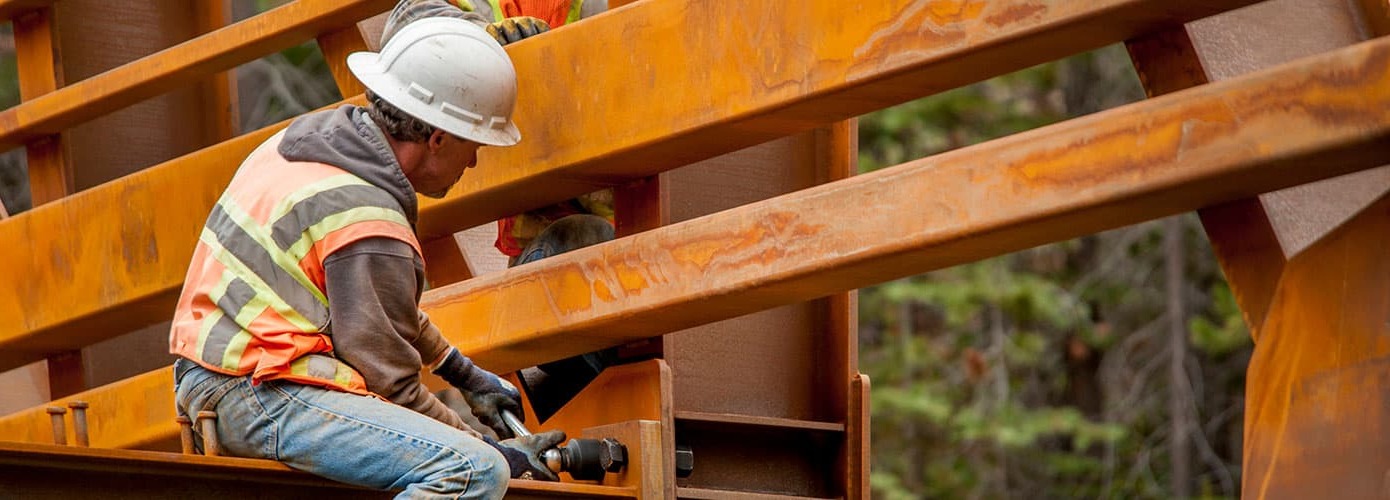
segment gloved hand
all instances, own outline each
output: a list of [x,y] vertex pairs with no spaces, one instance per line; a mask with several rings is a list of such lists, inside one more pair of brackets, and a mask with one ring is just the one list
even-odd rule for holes
[[491,23],[486,27],[486,31],[496,39],[503,46],[550,30],[547,22],[538,18],[527,16],[518,16],[503,19],[502,21]]
[[503,410],[511,411],[515,415],[522,415],[520,393],[513,385],[495,374],[478,367],[467,357],[463,355],[455,348],[450,348],[449,352],[433,372],[455,387],[459,389],[475,417],[488,427],[494,430],[498,436],[505,439],[513,436],[512,432],[506,425],[501,416]]
[[567,439],[565,433],[559,430],[555,430],[546,432],[504,440],[494,445],[506,458],[510,467],[512,479],[531,479],[549,481],[558,481],[559,477],[546,466],[541,453],[558,445]]

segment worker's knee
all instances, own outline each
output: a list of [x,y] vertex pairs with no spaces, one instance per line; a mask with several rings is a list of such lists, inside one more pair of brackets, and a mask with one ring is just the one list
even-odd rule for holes
[[510,470],[505,458],[499,451],[481,440],[467,436],[449,446],[455,453],[457,461],[451,471],[455,479],[464,481],[468,490],[479,489],[485,491],[504,488],[510,476]]
[[614,239],[614,227],[605,219],[596,215],[584,214],[577,214],[561,218],[550,225],[538,235],[537,239],[549,239],[560,253]]

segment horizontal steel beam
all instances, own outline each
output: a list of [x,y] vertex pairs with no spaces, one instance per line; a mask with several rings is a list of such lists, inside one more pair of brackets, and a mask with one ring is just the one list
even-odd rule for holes
[[[645,176],[768,140],[1130,37],[1160,25],[1184,21],[1247,4],[1253,0],[1005,0],[958,5],[901,0],[866,2],[845,13],[843,1],[807,1],[790,17],[782,0],[750,0],[724,6],[716,13],[695,0],[642,2],[512,46],[508,49],[523,80],[516,118],[526,136],[517,148],[484,148],[481,168],[471,170],[447,200],[422,202],[420,230],[425,240],[602,187]],[[205,215],[243,157],[282,124],[189,155],[0,222],[0,241],[25,241],[25,245],[1,245],[0,296],[0,371],[167,319]],[[627,47],[621,60],[585,49],[606,44]],[[554,71],[559,60],[572,69]]]
[[0,22],[5,21],[10,21],[22,14],[48,7],[53,5],[56,0],[0,0]]
[[[456,346],[491,370],[506,371],[828,294],[1247,197],[1383,164],[1390,149],[1390,38],[1383,38],[1256,74],[1180,92],[668,226],[426,292],[423,307]],[[0,419],[0,440],[46,424],[41,407]],[[131,419],[143,402],[100,417],[134,422],[115,425],[125,433],[140,433],[140,424]],[[100,388],[78,397],[91,400],[126,390]],[[137,396],[116,394],[113,402]]]
[[[290,3],[67,86],[0,112],[0,151],[15,148],[35,139],[61,132],[74,126],[197,81],[211,75],[352,24],[390,9],[395,0],[297,0]],[[15,6],[29,5],[35,2],[20,2]]]
[[[81,498],[94,496],[110,499],[207,498],[260,498],[275,490],[275,497],[373,499],[391,498],[392,493],[350,486],[301,472],[274,461],[145,451],[101,449],[0,442],[0,498],[51,499]],[[566,484],[511,480],[508,487],[507,498],[637,498],[635,488],[571,483]]]

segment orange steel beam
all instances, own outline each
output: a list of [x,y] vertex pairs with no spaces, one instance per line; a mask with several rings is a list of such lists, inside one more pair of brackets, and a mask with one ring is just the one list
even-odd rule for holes
[[56,0],[0,0],[0,21],[5,21],[12,20],[19,15],[52,6]]
[[[191,455],[151,451],[119,450],[0,442],[0,496],[20,498],[69,498],[90,496],[93,492],[125,498],[187,498],[191,495],[206,498],[263,497],[268,490],[287,497],[324,497],[358,499],[383,499],[391,497],[392,493],[348,485],[295,470],[275,461],[215,456]],[[588,484],[509,480],[508,498],[637,498],[637,488]]]
[[[847,16],[842,2],[810,1],[789,17],[781,0],[751,0],[731,5],[716,20],[708,9],[692,8],[692,1],[637,2],[575,25],[508,47],[523,82],[516,118],[526,137],[517,148],[484,148],[481,168],[472,170],[446,200],[422,203],[420,231],[426,241],[513,214],[831,122],[1108,43],[1120,41],[1162,26],[1249,4],[1252,0],[1103,0],[1043,2],[1012,0],[962,5],[901,0],[866,2]],[[167,319],[203,219],[242,157],[283,123],[146,170],[0,223],[0,241],[26,241],[27,245],[0,245],[0,261],[8,264],[0,292],[0,370]],[[626,64],[581,48],[625,45]],[[710,26],[762,27],[758,33],[717,34]],[[554,61],[566,61],[575,71],[553,71]]]
[[[1382,38],[1267,71],[1176,93],[653,230],[427,292],[423,306],[453,343],[488,369],[507,371],[722,319],[1038,245],[1196,209],[1380,165],[1390,147],[1390,38]],[[17,439],[28,428],[44,428],[47,417],[39,407],[0,419],[0,439]],[[161,409],[140,402],[104,410],[116,435],[143,433],[136,408]],[[165,399],[171,394],[166,369],[126,381],[146,380]],[[94,400],[126,389],[103,387],[78,396]],[[41,432],[25,439],[47,440]],[[174,436],[170,422],[163,437]]]
[[[748,0],[711,10],[676,1],[639,2],[507,49],[523,79],[518,99],[528,110],[516,119],[525,136],[519,148],[485,148],[480,154],[480,165],[502,165],[506,168],[482,168],[464,177],[448,199],[424,201],[418,232],[427,240],[540,206],[869,112],[1181,23],[1254,3],[1250,0],[1194,1],[1103,0],[1081,1],[1002,0],[982,2],[887,0],[854,3],[815,1],[799,3],[791,16],[783,0]],[[625,47],[622,58],[594,57],[592,47]],[[573,69],[555,72],[558,60]]]
[[1382,38],[1257,74],[1184,91],[699,218],[431,291],[422,305],[453,343],[483,366],[506,371],[790,303],[1285,188],[1383,164],[1390,147],[1390,38]]
[[43,136],[58,133],[73,126],[179,87],[192,84],[209,76],[248,61],[333,31],[390,8],[394,0],[298,0],[282,6],[68,86],[0,113],[0,150],[9,149]]

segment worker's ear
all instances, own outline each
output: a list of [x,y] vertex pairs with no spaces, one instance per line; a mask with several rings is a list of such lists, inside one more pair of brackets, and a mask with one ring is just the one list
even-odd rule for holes
[[431,153],[436,153],[443,147],[448,134],[441,130],[437,129],[427,138],[426,142],[428,149]]

